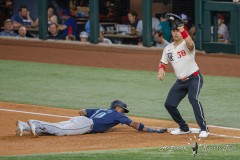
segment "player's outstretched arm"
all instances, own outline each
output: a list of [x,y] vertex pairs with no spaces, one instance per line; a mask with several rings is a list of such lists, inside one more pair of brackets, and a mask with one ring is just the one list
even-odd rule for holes
[[180,32],[183,38],[184,39],[189,50],[193,50],[194,48],[194,43],[191,37],[188,33],[184,28],[185,27],[182,26],[178,27],[178,29]]
[[148,132],[151,133],[163,133],[167,131],[167,129],[155,129],[145,126],[141,123],[136,122],[132,121],[134,122],[131,122],[130,127],[131,127],[137,130],[142,131]]
[[188,33],[184,28],[185,27],[182,26],[178,27],[178,29],[180,32],[183,38],[184,39],[189,50],[193,50],[194,48],[194,44],[195,46],[194,42],[191,37]]

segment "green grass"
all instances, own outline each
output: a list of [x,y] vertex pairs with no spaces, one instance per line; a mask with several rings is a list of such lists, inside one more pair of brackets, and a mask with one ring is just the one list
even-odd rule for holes
[[123,150],[118,150],[96,151],[89,151],[69,153],[65,153],[43,154],[34,155],[12,156],[0,156],[0,160],[10,159],[13,160],[33,160],[31,159],[38,160],[62,160],[66,159],[77,160],[81,159],[82,160],[138,160],[142,159],[151,160],[190,160],[194,159],[201,160],[217,160],[221,159],[230,160],[238,160],[239,158],[240,144],[230,144],[228,145],[203,145],[199,147],[197,156],[195,158],[192,153],[192,147],[188,146],[179,147],[173,146],[157,148],[133,149]]
[[[25,62],[0,60],[0,101],[14,102],[47,106],[73,109],[88,108],[94,108],[99,107],[108,108],[112,100],[116,99],[120,99],[126,102],[130,110],[130,115],[152,118],[172,120],[164,107],[165,99],[169,90],[176,78],[172,73],[167,73],[165,80],[161,82],[156,78],[156,72],[146,71],[138,71],[115,69],[87,67],[52,64]],[[208,124],[240,128],[239,118],[240,94],[240,78],[213,76],[204,76],[204,85],[200,95],[201,101],[204,107],[205,114]],[[187,122],[195,122],[195,118],[191,107],[187,97],[181,103],[179,107],[181,114]]]

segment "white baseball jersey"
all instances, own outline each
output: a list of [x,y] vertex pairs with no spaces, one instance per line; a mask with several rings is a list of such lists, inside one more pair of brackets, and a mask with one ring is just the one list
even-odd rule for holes
[[192,51],[187,48],[186,43],[184,40],[183,42],[176,47],[172,43],[165,47],[164,51],[163,52],[161,62],[165,64],[168,64],[168,62],[171,62],[172,65],[176,76],[177,76],[178,79],[182,79],[189,76],[195,72],[199,70],[198,66],[195,61],[195,49],[192,50]]

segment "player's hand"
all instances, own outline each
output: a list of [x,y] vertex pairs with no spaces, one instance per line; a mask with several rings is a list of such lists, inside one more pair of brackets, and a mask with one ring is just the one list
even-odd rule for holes
[[178,26],[178,30],[181,32],[184,31],[184,25],[180,26]]
[[30,19],[31,19],[29,10],[27,13],[27,18]]
[[163,129],[158,129],[157,128],[156,133],[164,133],[168,130],[165,128]]
[[166,129],[157,129],[149,128],[148,126],[147,131],[147,132],[152,133],[164,133],[168,130]]
[[158,72],[158,76],[157,76],[159,80],[161,80],[162,81],[165,75],[165,73],[164,69],[160,68]]

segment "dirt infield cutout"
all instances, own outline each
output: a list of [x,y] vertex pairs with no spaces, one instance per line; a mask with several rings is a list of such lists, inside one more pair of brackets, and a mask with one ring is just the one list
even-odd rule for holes
[[[41,153],[60,152],[69,152],[89,150],[102,150],[115,149],[138,148],[145,148],[152,147],[188,145],[189,139],[199,134],[192,134],[175,136],[168,133],[161,134],[140,132],[123,125],[119,125],[115,127],[110,131],[106,133],[92,134],[73,136],[65,136],[61,137],[53,136],[43,136],[36,138],[31,137],[29,133],[26,132],[22,137],[15,136],[15,124],[17,120],[21,120],[26,121],[30,119],[37,119],[52,122],[56,122],[66,120],[67,118],[57,116],[63,116],[70,117],[79,115],[77,110],[72,110],[31,105],[0,102],[0,124],[1,128],[0,137],[0,155],[8,155],[31,154]],[[217,144],[240,143],[240,131],[238,130],[223,128],[210,127],[210,133],[214,134],[205,139],[201,140],[201,144]],[[141,122],[149,126],[169,128],[174,128],[178,126],[173,121],[169,121],[136,117],[130,117],[136,121]],[[191,127],[197,128],[197,124],[190,124]],[[30,112],[33,112],[37,114],[28,113]],[[224,138],[220,135],[226,136]]]

